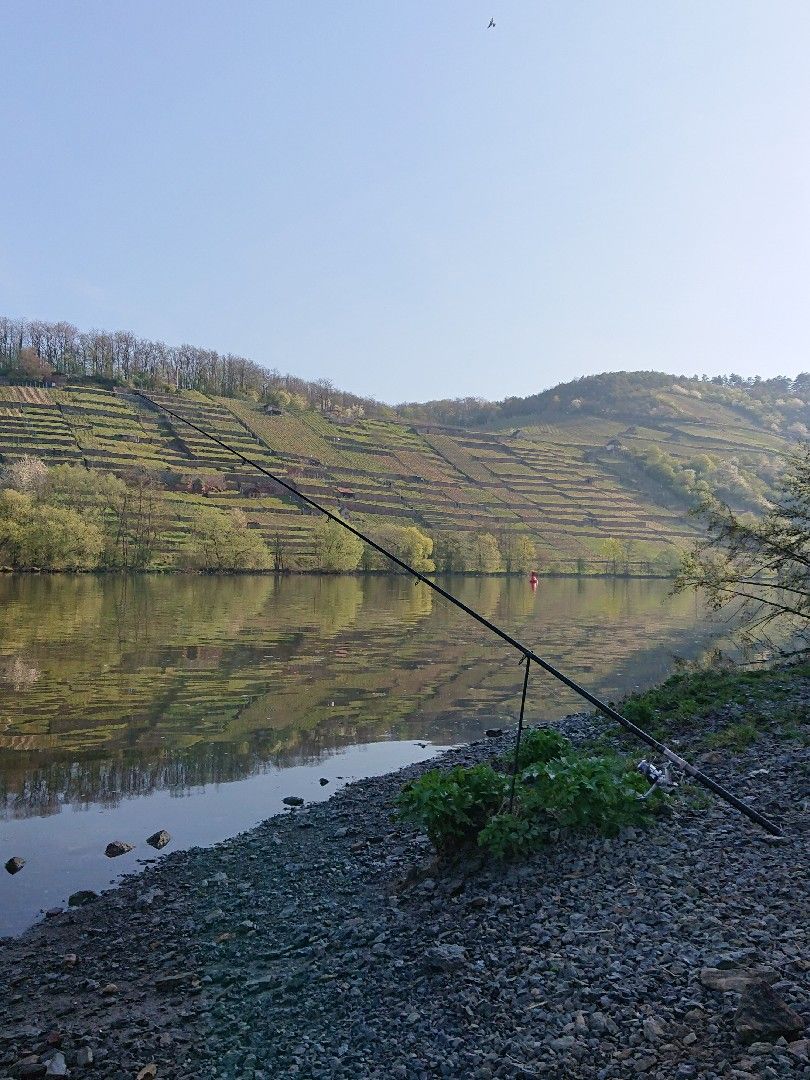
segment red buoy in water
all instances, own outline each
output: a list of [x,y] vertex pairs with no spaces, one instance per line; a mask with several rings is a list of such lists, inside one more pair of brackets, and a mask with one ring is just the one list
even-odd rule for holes
[[536,572],[532,571],[529,579],[532,590],[534,590],[537,588],[538,580],[538,576]]

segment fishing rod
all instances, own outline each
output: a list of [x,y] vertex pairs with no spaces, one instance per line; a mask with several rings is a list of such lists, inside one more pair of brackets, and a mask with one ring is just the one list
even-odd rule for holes
[[139,390],[138,395],[155,407],[201,434],[252,468],[266,476],[301,501],[335,522],[417,580],[421,582],[518,651],[526,664],[518,736],[521,732],[530,663],[534,663],[592,705],[605,716],[620,725],[623,729],[660,754],[669,763],[706,788],[774,836],[779,837],[783,834],[780,827],[695,766],[689,763],[664,744],[573,680],[520,641],[371,538],[285,480],[243,454],[218,437]]

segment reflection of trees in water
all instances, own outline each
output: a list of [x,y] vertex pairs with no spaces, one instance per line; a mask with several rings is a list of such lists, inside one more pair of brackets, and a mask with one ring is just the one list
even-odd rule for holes
[[312,613],[314,625],[321,634],[331,636],[345,629],[353,624],[363,603],[364,596],[362,582],[356,577],[350,576],[345,578],[335,576],[318,578],[312,596]]
[[[57,814],[66,804],[76,809],[94,803],[113,809],[124,799],[165,791],[180,797],[195,788],[240,780],[272,769],[314,764],[328,754],[355,745],[379,740],[380,732],[374,725],[345,725],[338,729],[322,725],[312,730],[257,732],[240,743],[202,742],[187,748],[161,751],[154,760],[137,753],[120,752],[103,759],[58,760],[39,765],[33,756],[26,762],[0,755],[0,817],[19,818]],[[423,734],[423,723],[417,717],[394,725],[396,738],[415,738]],[[445,727],[433,733],[434,741],[456,741],[459,737],[457,718],[448,717]]]
[[199,640],[227,640],[238,636],[248,622],[261,613],[276,585],[271,577],[227,577],[188,575],[170,577],[154,575],[133,576],[102,579],[101,585],[109,591],[108,603],[114,611],[120,640],[133,645],[154,640],[167,644],[195,643]]
[[88,575],[54,575],[8,574],[0,576],[0,640],[5,648],[33,651],[39,646],[53,646],[71,640],[86,627],[98,623],[105,599],[99,579]]
[[435,594],[428,586],[421,582],[405,579],[406,587],[398,601],[400,611],[408,620],[413,621],[424,619],[432,614]]
[[[131,748],[109,752],[102,758],[60,756],[42,763],[43,754],[0,752],[0,816],[20,818],[58,813],[65,804],[79,809],[92,803],[114,808],[124,799],[165,791],[180,797],[195,788],[241,780],[277,768],[315,764],[325,756],[345,748],[388,738],[405,740],[425,737],[425,712],[430,718],[430,739],[439,744],[450,744],[480,737],[489,709],[495,706],[500,716],[505,706],[515,711],[520,679],[496,692],[497,706],[487,703],[479,714],[464,696],[469,683],[463,671],[453,670],[441,684],[441,692],[423,712],[407,694],[378,711],[373,722],[343,718],[336,722],[321,710],[321,718],[314,723],[311,713],[305,726],[294,725],[271,730],[246,731],[233,741],[200,741],[192,746],[149,751]],[[529,710],[532,723],[544,718],[551,687],[536,686]],[[669,649],[659,646],[637,656],[640,671],[670,655]],[[485,664],[471,663],[468,674],[477,684],[492,668]]]
[[[0,576],[0,638],[5,646],[20,649],[64,643],[75,648],[90,640],[95,654],[102,647],[105,662],[114,661],[123,643],[136,644],[155,638],[165,644],[217,638],[228,639],[238,635],[246,623],[261,613],[276,586],[272,577],[234,577],[143,575],[19,575]],[[58,658],[48,656],[58,667]]]
[[[0,795],[12,815],[57,812],[63,798],[77,807],[88,801],[113,804],[124,797],[239,779],[273,765],[299,764],[342,746],[394,736],[456,741],[480,734],[482,719],[513,714],[519,694],[519,677],[508,648],[420,584],[401,577],[224,578],[149,576],[126,578],[0,578],[0,640],[11,639],[12,654],[41,669],[41,676],[0,709]],[[454,578],[449,589],[592,686],[615,686],[615,672],[630,662],[641,681],[647,660],[639,647],[656,642],[648,654],[657,672],[672,649],[666,642],[700,621],[688,596],[660,605],[667,588],[660,583],[544,580],[535,595],[524,580]],[[558,692],[534,679],[530,716],[550,715]]]

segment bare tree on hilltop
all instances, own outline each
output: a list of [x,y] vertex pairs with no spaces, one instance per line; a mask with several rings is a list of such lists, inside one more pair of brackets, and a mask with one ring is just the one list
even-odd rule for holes
[[162,342],[138,338],[130,332],[82,331],[66,322],[53,323],[0,317],[0,372],[20,378],[36,380],[46,379],[54,373],[69,378],[94,378],[138,387],[173,391],[195,390],[214,395],[252,397],[264,400],[273,390],[282,390],[303,400],[311,407],[325,411],[364,413],[371,415],[393,415],[393,410],[373,400],[339,390],[327,379],[311,381],[270,369],[243,357],[189,345],[168,346]]

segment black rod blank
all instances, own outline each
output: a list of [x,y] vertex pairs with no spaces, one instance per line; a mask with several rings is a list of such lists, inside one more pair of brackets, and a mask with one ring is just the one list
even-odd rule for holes
[[700,770],[686,761],[662,743],[545,660],[532,650],[478,612],[334,513],[261,465],[185,417],[154,400],[142,391],[137,392],[152,405],[185,424],[272,480],[298,499],[340,525],[410,575],[423,583],[522,654],[527,663],[526,681],[528,677],[528,661],[533,662],[592,705],[600,712],[658,753],[689,776],[774,836],[782,836],[782,830],[779,826]]
[[513,812],[513,808],[518,767],[523,728],[525,708],[528,686],[530,666],[530,659],[524,656],[521,662],[525,667],[517,731],[509,799],[509,813]]

